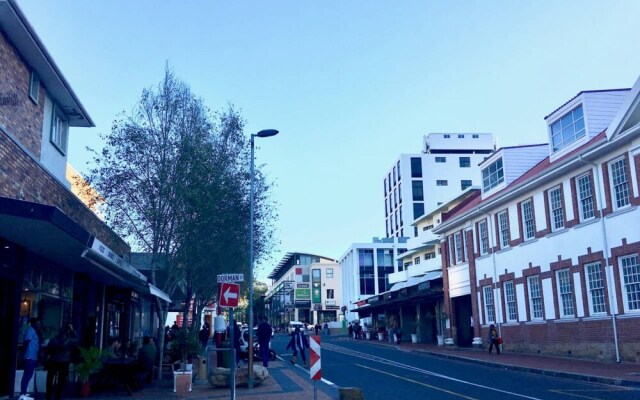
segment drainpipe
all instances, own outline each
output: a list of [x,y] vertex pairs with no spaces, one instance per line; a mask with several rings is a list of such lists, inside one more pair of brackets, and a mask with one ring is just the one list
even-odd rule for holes
[[478,211],[488,217],[487,224],[488,225],[489,243],[491,251],[492,258],[493,272],[493,290],[494,310],[495,316],[494,318],[497,325],[498,334],[502,338],[501,325],[500,302],[497,293],[497,288],[498,282],[496,264],[494,246],[492,242],[496,239],[493,233],[493,220],[490,214],[485,212],[479,207]]
[[617,303],[614,310],[614,303],[613,290],[615,287],[615,283],[612,274],[613,265],[609,268],[610,249],[608,245],[605,219],[603,213],[604,206],[599,175],[598,164],[584,160],[583,159],[581,154],[578,160],[584,163],[593,166],[595,170],[594,174],[595,184],[597,188],[597,198],[600,214],[600,223],[601,229],[606,272],[607,274],[607,279],[610,284],[609,290],[608,291],[614,340],[614,344],[616,355],[616,362],[620,363],[619,345],[617,332],[616,317]]

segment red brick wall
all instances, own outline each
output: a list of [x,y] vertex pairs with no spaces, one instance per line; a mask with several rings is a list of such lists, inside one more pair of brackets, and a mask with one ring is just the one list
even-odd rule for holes
[[44,90],[41,85],[38,105],[29,96],[30,69],[2,31],[0,31],[0,96],[16,96],[17,104],[0,104],[0,124],[19,140],[35,157],[40,158],[44,101]]

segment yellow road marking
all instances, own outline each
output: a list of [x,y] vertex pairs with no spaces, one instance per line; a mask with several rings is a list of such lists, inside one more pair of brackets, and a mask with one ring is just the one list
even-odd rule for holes
[[421,382],[404,377],[397,375],[384,371],[376,369],[366,366],[358,364],[354,364],[355,365],[367,369],[387,375],[413,383],[440,391],[465,399],[472,400],[479,400],[475,398],[470,397],[454,392],[434,386]]

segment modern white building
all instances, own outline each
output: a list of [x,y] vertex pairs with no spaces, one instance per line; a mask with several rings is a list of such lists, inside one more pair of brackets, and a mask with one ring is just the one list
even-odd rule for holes
[[355,243],[351,245],[339,260],[341,276],[342,297],[346,321],[358,320],[358,314],[351,311],[358,306],[358,302],[370,297],[384,292],[390,289],[391,285],[388,280],[388,275],[403,269],[402,265],[396,260],[398,255],[406,251],[406,238],[373,238],[372,243]]
[[290,252],[285,255],[268,277],[272,282],[266,294],[265,302],[271,323],[275,325],[286,324],[290,321],[297,321],[309,323],[320,323],[338,321],[341,315],[340,310],[342,302],[341,289],[342,291],[340,267],[335,260],[325,257],[308,253]]
[[385,231],[387,237],[418,237],[417,227],[411,226],[412,222],[424,214],[426,210],[434,209],[471,186],[480,186],[479,163],[492,154],[495,149],[494,136],[490,133],[431,133],[424,137],[422,152],[417,154],[402,154],[394,163],[385,176],[384,182]]
[[506,350],[633,362],[640,362],[640,340],[637,334],[640,321],[640,194],[640,79],[632,89],[581,92],[546,117],[549,144],[500,149],[480,165],[483,175],[482,190],[473,200],[447,217],[433,232],[442,235],[443,282],[445,289],[445,309],[451,321],[447,335],[456,342],[471,328],[474,333],[474,343],[481,343],[486,336],[489,325],[495,324],[504,338]]

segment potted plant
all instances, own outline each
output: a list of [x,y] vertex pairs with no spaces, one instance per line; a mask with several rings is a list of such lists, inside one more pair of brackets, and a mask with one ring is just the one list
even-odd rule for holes
[[80,348],[80,361],[74,364],[74,369],[77,375],[80,385],[80,389],[82,397],[87,397],[90,393],[90,384],[89,379],[92,374],[97,372],[102,368],[101,353],[97,347],[93,346],[88,348]]

